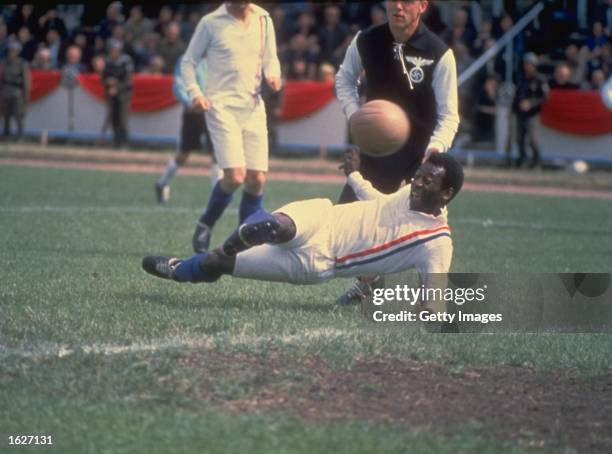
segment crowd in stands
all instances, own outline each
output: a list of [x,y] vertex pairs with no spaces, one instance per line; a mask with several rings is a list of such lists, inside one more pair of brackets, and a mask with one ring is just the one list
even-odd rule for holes
[[[125,53],[131,57],[136,72],[156,75],[173,73],[176,62],[184,51],[200,18],[219,6],[211,3],[159,6],[154,8],[114,1],[106,6],[105,15],[95,23],[84,20],[85,4],[62,4],[51,6],[25,4],[0,6],[0,61],[5,58],[11,41],[18,41],[21,46],[20,56],[35,70],[57,70],[68,64],[76,71],[102,71],[108,54],[109,40],[121,41]],[[567,1],[545,0],[546,8],[537,21],[514,39],[513,81],[520,79],[521,56],[531,50],[540,56],[538,69],[550,79],[550,86],[556,88],[598,89],[611,74],[611,56],[612,0],[597,0],[589,3],[588,29],[579,27],[575,12],[565,10]],[[359,30],[373,24],[383,23],[386,19],[382,2],[302,2],[258,3],[270,12],[275,25],[278,50],[284,76],[288,80],[332,79],[351,40]],[[467,68],[535,4],[537,0],[444,1],[432,0],[425,21],[454,51],[459,73]],[[462,117],[469,120],[480,115],[490,115],[499,83],[505,76],[507,62],[502,53],[486,65],[478,75],[460,87],[460,108]]]

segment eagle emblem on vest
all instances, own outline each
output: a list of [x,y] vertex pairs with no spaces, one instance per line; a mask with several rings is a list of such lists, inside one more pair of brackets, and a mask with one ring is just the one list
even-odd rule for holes
[[435,62],[432,60],[419,57],[404,56],[405,60],[415,66],[407,73],[409,78],[412,83],[419,83],[423,81],[424,77],[424,72],[422,67],[431,65]]

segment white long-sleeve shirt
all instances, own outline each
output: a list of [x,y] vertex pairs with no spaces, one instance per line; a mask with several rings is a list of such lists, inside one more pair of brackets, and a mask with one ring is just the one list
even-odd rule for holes
[[[246,25],[236,19],[228,11],[225,3],[217,9],[201,19],[191,39],[188,47],[181,61],[181,72],[189,98],[193,101],[196,97],[205,96],[213,103],[217,102],[238,107],[251,105],[260,97],[262,70],[266,78],[281,78],[280,65],[277,55],[274,27],[269,14],[262,8],[254,4],[250,4],[250,16]],[[202,59],[206,59],[208,69],[207,76],[206,93],[202,93],[196,78],[196,68]]]

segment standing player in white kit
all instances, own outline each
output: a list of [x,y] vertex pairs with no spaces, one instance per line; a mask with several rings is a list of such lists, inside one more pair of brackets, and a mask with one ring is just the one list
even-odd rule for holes
[[185,260],[156,256],[146,256],[142,263],[144,270],[155,276],[180,282],[213,282],[226,273],[236,277],[301,284],[313,284],[323,282],[335,277],[349,277],[367,274],[389,274],[416,267],[427,286],[428,275],[432,273],[448,273],[452,258],[452,243],[445,208],[461,189],[463,182],[463,170],[456,159],[445,153],[432,153],[427,161],[419,167],[411,184],[390,195],[382,194],[358,173],[359,159],[355,150],[346,153],[343,167],[352,188],[361,200],[349,204],[333,205],[329,199],[314,199],[291,203],[270,214],[262,210],[250,216],[226,241],[222,247],[209,252],[197,254]]
[[[241,224],[248,216],[262,209],[263,192],[268,164],[268,143],[265,108],[260,93],[263,74],[269,86],[276,91],[281,89],[280,66],[277,55],[274,29],[271,18],[265,10],[249,2],[241,1],[228,1],[200,20],[181,62],[181,69],[187,93],[193,104],[203,107],[218,164],[224,170],[223,177],[214,187],[209,199],[207,207],[197,223],[192,242],[195,252],[203,252],[208,250],[213,227],[231,201],[234,191],[245,184],[239,211],[239,220]],[[206,59],[208,67],[206,93],[202,93],[196,79],[196,68],[202,59]]]

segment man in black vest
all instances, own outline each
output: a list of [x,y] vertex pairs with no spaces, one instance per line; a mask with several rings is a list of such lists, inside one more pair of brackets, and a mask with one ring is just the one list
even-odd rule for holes
[[20,140],[23,132],[23,122],[27,101],[30,93],[31,81],[30,71],[28,65],[19,55],[22,47],[20,43],[16,41],[10,41],[8,45],[8,53],[7,58],[0,67],[0,97],[4,119],[4,124],[3,137],[6,141],[10,135],[10,120],[14,116],[17,126],[16,140]]
[[[336,79],[336,93],[348,120],[359,108],[358,88],[365,74],[366,100],[384,99],[395,103],[404,109],[411,123],[411,134],[409,140],[398,152],[386,157],[362,156],[360,170],[364,178],[370,181],[375,188],[384,193],[396,192],[403,181],[410,182],[419,166],[433,152],[445,152],[450,148],[459,124],[457,92],[456,63],[452,52],[445,43],[428,29],[420,18],[427,9],[429,1],[424,0],[386,1],[387,23],[371,27],[358,33],[349,46]],[[337,301],[342,304],[356,303],[366,298],[370,290],[369,279],[362,279],[355,282],[348,292]],[[356,197],[349,185],[345,185],[338,202],[345,203],[355,201]]]

